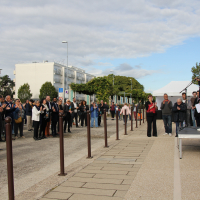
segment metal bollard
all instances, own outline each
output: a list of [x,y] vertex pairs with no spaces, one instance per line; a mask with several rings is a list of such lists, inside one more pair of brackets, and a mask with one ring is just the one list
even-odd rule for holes
[[106,114],[106,109],[104,109],[104,131],[105,143],[105,147],[108,147],[107,140],[107,127]]
[[127,135],[127,121],[126,108],[125,110],[125,131],[124,135]]
[[68,174],[64,172],[64,147],[63,132],[63,113],[59,113],[59,127],[60,143],[60,172],[59,176],[64,176]]
[[140,107],[140,126],[141,124],[141,105]]
[[136,128],[138,128],[137,123],[138,112],[138,108],[136,106]]
[[131,111],[131,131],[133,131],[133,114],[134,114],[132,110]]
[[144,104],[143,106],[143,124],[144,122]]
[[119,140],[119,131],[118,118],[118,111],[116,111],[116,140]]
[[87,136],[88,150],[88,157],[86,158],[93,158],[91,155],[91,140],[90,125],[90,111],[87,111]]
[[6,141],[7,157],[7,168],[8,184],[8,192],[9,200],[14,200],[14,184],[13,167],[13,162],[12,145],[12,132],[11,123],[12,119],[10,117],[6,117],[5,121],[6,125],[5,124],[6,130]]

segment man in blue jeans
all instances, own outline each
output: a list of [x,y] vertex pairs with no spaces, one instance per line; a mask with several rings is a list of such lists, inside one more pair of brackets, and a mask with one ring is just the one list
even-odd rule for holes
[[168,96],[165,92],[164,96],[164,100],[161,104],[162,116],[165,128],[165,133],[162,135],[166,135],[169,134],[169,136],[172,136],[172,124],[171,120],[172,108],[172,103],[169,99],[168,101]]

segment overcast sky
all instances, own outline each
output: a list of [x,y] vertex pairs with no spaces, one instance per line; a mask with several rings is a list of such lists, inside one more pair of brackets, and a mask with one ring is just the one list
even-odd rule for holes
[[162,87],[171,81],[182,80],[191,80],[191,67],[200,61],[200,0],[142,0],[138,1],[128,0],[103,0],[99,1],[91,0],[55,0],[31,0],[27,1],[23,0],[12,1],[6,0],[1,0],[0,5],[0,62],[3,75],[7,74],[12,78],[14,78],[13,72],[15,64],[20,63],[41,62],[44,60],[53,61],[67,64],[67,48],[66,44],[62,44],[63,39],[69,42],[68,51],[69,64],[86,70],[86,72],[99,76],[109,74],[112,69],[115,75],[121,75],[134,77],[145,87],[145,91],[152,91]]

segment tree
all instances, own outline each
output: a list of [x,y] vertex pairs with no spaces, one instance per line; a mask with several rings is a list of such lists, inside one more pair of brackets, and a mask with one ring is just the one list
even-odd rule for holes
[[198,66],[198,63],[196,63],[196,67],[192,67],[191,70],[192,74],[193,72],[192,81],[193,83],[198,85],[198,83],[195,79],[196,77],[200,77],[200,62]]
[[15,86],[15,82],[14,84],[13,80],[10,79],[8,75],[4,75],[6,76],[0,77],[0,95],[4,96],[5,98],[8,94],[9,95],[13,98],[13,96],[15,93],[15,91],[13,91],[13,87]]
[[91,95],[96,94],[96,97],[100,100],[102,100],[108,102],[110,94],[111,95],[113,95],[113,86],[111,82],[105,77],[99,77],[91,80],[85,84],[77,84],[71,83],[71,85],[70,85],[73,91],[80,92],[84,94]]
[[30,89],[30,85],[27,83],[25,83],[25,84],[19,87],[18,92],[18,98],[24,103],[26,100],[31,98],[32,96]]
[[58,97],[58,93],[56,89],[52,84],[51,82],[46,82],[41,86],[39,98],[42,99],[42,98],[46,98],[46,96],[50,96],[51,97],[51,101],[54,97],[56,98]]

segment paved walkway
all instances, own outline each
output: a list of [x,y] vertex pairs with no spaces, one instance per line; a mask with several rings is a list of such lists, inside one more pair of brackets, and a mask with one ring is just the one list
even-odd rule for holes
[[[199,163],[200,159],[200,140],[189,140],[183,141],[183,159],[180,161],[177,146],[176,148],[177,143],[174,131],[172,137],[167,136],[163,136],[164,131],[163,122],[160,120],[157,121],[158,137],[146,138],[146,123],[140,126],[132,132],[128,131],[128,136],[121,136],[121,140],[118,141],[110,139],[109,143],[110,147],[108,148],[101,148],[91,154],[95,157],[92,159],[86,159],[84,158],[79,161],[79,168],[74,172],[70,172],[70,169],[66,168],[69,173],[63,182],[46,193],[40,200],[66,199],[73,200],[119,200],[126,199],[159,200],[157,199],[165,200],[196,199],[200,199],[199,185],[200,175]],[[83,159],[88,160],[88,163],[82,163]],[[172,129],[175,130],[174,124]],[[78,160],[76,164],[78,166]]]

